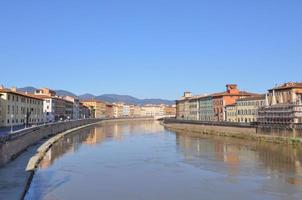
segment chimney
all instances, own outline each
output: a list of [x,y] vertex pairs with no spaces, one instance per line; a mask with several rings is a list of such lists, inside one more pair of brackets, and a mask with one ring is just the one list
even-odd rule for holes
[[228,84],[226,85],[227,93],[233,94],[236,93],[239,93],[237,86],[237,84]]
[[184,96],[185,98],[189,98],[193,96],[192,95],[191,92],[184,92]]
[[17,88],[15,86],[11,88],[11,91],[16,92],[17,92]]

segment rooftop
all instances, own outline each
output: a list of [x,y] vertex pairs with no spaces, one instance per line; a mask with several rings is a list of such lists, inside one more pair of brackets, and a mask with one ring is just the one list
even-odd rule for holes
[[269,89],[269,91],[276,90],[292,89],[293,88],[301,88],[302,90],[302,82],[287,82],[289,83],[285,83],[281,85],[275,87],[271,89]]

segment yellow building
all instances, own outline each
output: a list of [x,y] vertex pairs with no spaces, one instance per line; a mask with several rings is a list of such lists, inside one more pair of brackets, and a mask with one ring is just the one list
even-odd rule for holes
[[237,122],[237,109],[236,104],[229,104],[231,105],[227,105],[225,108],[226,114],[225,113],[226,117],[226,121],[231,122]]
[[1,105],[0,103],[1,109],[0,126],[22,125],[37,124],[44,122],[43,117],[43,101],[42,99],[26,93],[17,92],[16,88],[7,89],[2,86],[0,87]]
[[237,122],[246,123],[256,122],[257,121],[259,108],[265,106],[265,95],[258,95],[256,96],[248,97],[240,99],[238,99],[236,103],[237,111]]
[[94,118],[106,118],[107,114],[107,107],[105,102],[98,100],[93,99],[91,100],[84,100],[80,102],[82,102],[84,106],[88,107],[90,109],[91,117]]

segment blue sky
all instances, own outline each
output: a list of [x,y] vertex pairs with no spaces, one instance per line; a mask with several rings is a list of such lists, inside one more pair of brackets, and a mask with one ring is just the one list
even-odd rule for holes
[[0,83],[8,87],[15,86],[26,86],[47,87],[69,90],[78,94],[87,93],[101,94],[106,93],[128,94],[142,98],[160,98],[175,99],[182,95],[183,90],[189,90],[195,93],[207,93],[225,90],[225,83],[237,83],[241,89],[256,92],[262,92],[278,83],[289,81],[302,81],[302,0],[106,0],[53,0],[49,1],[33,0],[2,0],[0,6]]

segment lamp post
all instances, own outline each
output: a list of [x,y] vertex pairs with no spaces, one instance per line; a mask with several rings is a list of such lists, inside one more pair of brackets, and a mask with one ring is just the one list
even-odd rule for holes
[[27,115],[26,114],[24,115],[25,119],[25,130],[27,127]]
[[11,117],[11,134],[13,131],[13,120],[12,122],[14,115],[12,113],[10,117]]
[[37,113],[35,116],[36,127],[38,124]]

